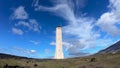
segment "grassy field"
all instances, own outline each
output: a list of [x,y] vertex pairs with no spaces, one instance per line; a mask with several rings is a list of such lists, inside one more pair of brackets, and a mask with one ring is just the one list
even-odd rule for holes
[[100,54],[102,55],[98,54],[86,57],[76,58],[69,59],[57,60],[51,60],[43,59],[45,60],[41,59],[38,60],[34,59],[20,59],[10,58],[4,59],[0,59],[0,68],[4,68],[2,67],[7,64],[10,66],[16,66],[14,65],[20,66],[24,68],[120,68],[120,52],[113,54]]

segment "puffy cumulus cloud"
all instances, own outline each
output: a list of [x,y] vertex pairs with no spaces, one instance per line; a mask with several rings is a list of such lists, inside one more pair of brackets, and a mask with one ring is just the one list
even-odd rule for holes
[[100,19],[98,19],[97,24],[99,26],[103,29],[102,30],[107,32],[113,36],[115,36],[119,34],[120,32],[119,28],[120,30],[119,26],[118,28],[117,25],[118,24],[120,23],[120,13],[119,15],[120,11],[120,0],[109,0],[110,4],[109,7],[110,9],[111,10],[101,15]]
[[16,28],[12,28],[12,31],[14,34],[23,35],[24,32],[20,29]]
[[31,27],[30,25],[30,30],[31,28],[34,32],[35,31],[39,32],[41,28],[41,25],[40,27],[38,23],[35,19],[31,19],[29,20]]
[[[26,10],[24,9],[24,6],[19,6],[18,8],[15,9],[12,16],[13,20],[16,20],[17,19],[17,21],[16,21],[17,23],[15,23],[15,25],[14,25],[15,27],[19,28],[19,32],[21,32],[21,36],[23,33],[22,33],[22,29],[19,26],[21,26],[21,27],[26,27],[28,29],[35,32],[40,32],[41,26],[39,25],[39,22],[36,19],[29,19],[28,13],[26,12]],[[14,29],[14,33],[15,31],[18,31]],[[23,30],[24,32],[25,30]],[[20,34],[20,33],[19,34]]]
[[[64,40],[63,44],[66,49],[69,53],[69,55],[78,55],[80,53],[86,55],[89,53],[85,53],[81,51],[89,49],[93,48],[92,49],[99,46],[102,46],[102,44],[99,44],[97,43],[99,42],[103,43],[104,46],[109,45],[105,43],[108,43],[112,40],[106,36],[108,35],[106,33],[105,36],[107,37],[102,38],[101,35],[102,37],[101,29],[102,29],[108,33],[112,34],[113,35],[117,35],[119,32],[119,30],[117,26],[115,25],[120,22],[119,21],[119,20],[118,16],[120,15],[117,15],[119,11],[116,11],[120,8],[115,6],[118,5],[120,5],[116,1],[120,1],[118,0],[110,0],[110,6],[109,6],[112,11],[104,13],[105,14],[101,15],[100,19],[96,20],[95,18],[89,17],[84,16],[84,12],[82,15],[80,11],[78,11],[81,7],[85,6],[85,2],[81,4],[78,0],[72,1],[74,0],[68,0],[60,1],[62,0],[51,1],[53,2],[53,6],[49,7],[43,6],[38,4],[39,0],[36,1],[38,2],[35,2],[35,10],[38,11],[44,11],[51,12],[58,16],[59,16],[67,21],[67,25],[65,26],[63,26],[63,36]],[[53,42],[50,43],[53,45],[55,45],[55,43]],[[95,28],[98,27],[99,25],[100,29]],[[79,1],[81,2],[83,0]],[[73,39],[70,39],[71,38]]]
[[28,13],[25,11],[23,6],[19,6],[18,8],[14,10],[13,17],[13,19],[28,19]]
[[41,28],[41,27],[35,19],[29,19],[29,21],[28,22],[24,21],[20,21],[14,25],[17,26],[22,26],[26,27],[30,30],[37,32],[39,32]]
[[21,25],[26,27],[31,28],[29,23],[24,21],[19,21],[19,22],[14,25],[17,26],[21,26]]

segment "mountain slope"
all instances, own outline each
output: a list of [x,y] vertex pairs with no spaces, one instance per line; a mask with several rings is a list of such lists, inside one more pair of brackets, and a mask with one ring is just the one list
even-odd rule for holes
[[[118,52],[114,54],[98,54],[85,57],[75,58],[64,59],[60,60],[56,60],[52,59],[53,60],[43,59],[36,59],[38,60],[32,59],[24,59],[8,58],[0,59],[0,68],[120,68],[120,58],[119,60],[120,56],[120,52]],[[94,61],[91,60],[94,58]]]
[[23,59],[27,59],[27,57],[24,57],[12,55],[8,54],[0,53],[0,59],[5,59],[10,58]]
[[115,53],[119,51],[120,51],[120,41],[119,41],[114,44],[105,49],[98,52],[98,54],[102,54],[109,53]]

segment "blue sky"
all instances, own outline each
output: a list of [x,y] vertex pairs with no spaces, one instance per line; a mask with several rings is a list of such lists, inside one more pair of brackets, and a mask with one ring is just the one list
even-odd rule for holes
[[114,43],[120,39],[120,0],[54,0],[5,0],[0,0],[0,53],[5,53],[10,54],[35,58],[51,58],[54,56],[55,50],[55,30],[57,26],[62,25],[63,37],[63,46],[64,54],[66,58],[73,57],[84,56],[96,53],[96,52],[109,46]]

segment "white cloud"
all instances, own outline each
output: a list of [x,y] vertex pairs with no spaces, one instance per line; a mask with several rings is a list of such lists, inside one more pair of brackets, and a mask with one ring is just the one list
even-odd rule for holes
[[101,15],[101,16],[99,20],[98,18],[97,25],[101,27],[102,29],[103,30],[107,32],[113,36],[115,36],[119,34],[120,34],[120,28],[115,25],[120,23],[120,0],[110,0],[110,4],[109,7],[111,10]]
[[31,53],[36,53],[36,50],[28,50],[30,54]]
[[16,28],[12,28],[12,31],[14,34],[23,35],[24,32],[20,29]]
[[29,29],[33,29],[31,30],[39,32],[41,28],[41,26],[39,26],[38,22],[34,19],[29,19],[30,25],[31,28]]
[[[63,27],[63,34],[66,36],[73,36],[77,37],[73,40],[69,40],[69,42],[67,38],[67,40],[64,40],[63,44],[69,52],[70,54],[71,52],[74,53],[72,52],[76,53],[80,52],[80,50],[87,48],[88,48],[92,45],[93,45],[96,39],[96,38],[100,36],[98,33],[93,30],[95,25],[93,23],[95,20],[92,18],[87,17],[83,17],[80,15],[79,17],[75,15],[78,15],[74,13],[74,7],[71,5],[76,5],[70,1],[66,0],[61,2],[62,1],[58,0],[57,2],[58,3],[54,5],[56,6],[51,7],[47,7],[39,5],[39,7],[37,9],[41,11],[48,11],[56,13],[56,15],[57,15],[63,18],[68,21],[68,23],[67,21],[68,25]],[[51,44],[52,45],[54,45],[53,41]]]
[[[14,13],[13,13],[12,18],[13,18],[13,20],[19,19],[17,20],[18,23],[17,23],[14,25],[15,27],[19,28],[19,32],[21,32],[21,36],[23,34],[23,31],[25,31],[24,29],[22,32],[21,27],[26,27],[25,29],[27,30],[28,29],[35,32],[40,32],[41,26],[39,25],[39,22],[36,21],[35,19],[29,19],[28,13],[26,11],[23,6],[19,6],[17,9],[14,10]],[[14,29],[14,31],[18,31]],[[26,21],[25,19],[27,19]],[[18,26],[21,26],[21,27]],[[27,29],[26,28],[27,28]],[[20,34],[20,33],[19,34]]]
[[13,18],[14,19],[28,19],[28,15],[26,11],[25,11],[23,6],[18,7],[15,11],[14,9]]
[[16,24],[14,25],[17,26],[22,26],[26,27],[30,30],[37,32],[39,32],[41,28],[41,27],[35,19],[29,19],[29,21],[28,22],[24,21],[20,21]]
[[[57,0],[52,2],[54,3],[52,7],[48,7],[44,6],[38,4],[38,0],[35,7],[36,12],[37,11],[45,11],[55,13],[55,15],[59,16],[66,20],[68,25],[64,26],[63,27],[63,34],[64,40],[63,44],[66,48],[70,55],[72,53],[76,54],[81,53],[82,53],[81,50],[85,50],[93,48],[98,46],[102,46],[100,43],[100,45],[95,42],[100,42],[104,45],[106,46],[107,44],[105,43],[111,41],[109,40],[112,40],[110,38],[106,38],[107,37],[103,38],[101,37],[102,35],[100,31],[102,30],[97,31],[96,29],[95,31],[96,27],[97,26],[101,26],[99,27],[108,33],[113,34],[111,35],[115,35],[119,34],[119,28],[115,25],[119,23],[119,18],[120,20],[119,16],[120,16],[118,12],[119,12],[118,10],[120,7],[118,7],[119,3],[120,3],[119,0],[110,0],[110,7],[112,10],[112,11],[104,13],[105,14],[101,15],[100,19],[96,20],[94,18],[90,17],[83,16],[85,15],[83,14],[78,14],[81,12],[78,12],[74,6],[81,7],[79,6],[75,3],[77,1],[73,2],[71,1],[73,0],[68,0],[60,1],[62,0]],[[55,43],[53,42],[50,43],[51,45],[55,45]],[[106,42],[103,40],[105,39],[106,41]],[[71,37],[72,39],[72,40],[70,39]],[[105,36],[107,35],[106,33]],[[116,6],[117,4],[117,8]],[[97,24],[96,22],[97,20]],[[116,2],[117,1],[119,2]],[[85,4],[84,5],[85,7]]]
[[15,23],[15,26],[20,26],[20,25],[30,28],[30,24],[27,22],[23,21],[19,21],[16,25]]
[[40,42],[32,40],[29,41],[35,45],[38,45]]
[[36,53],[38,51],[31,49],[25,49],[18,47],[14,47],[14,49],[15,49],[21,54],[27,55]]

